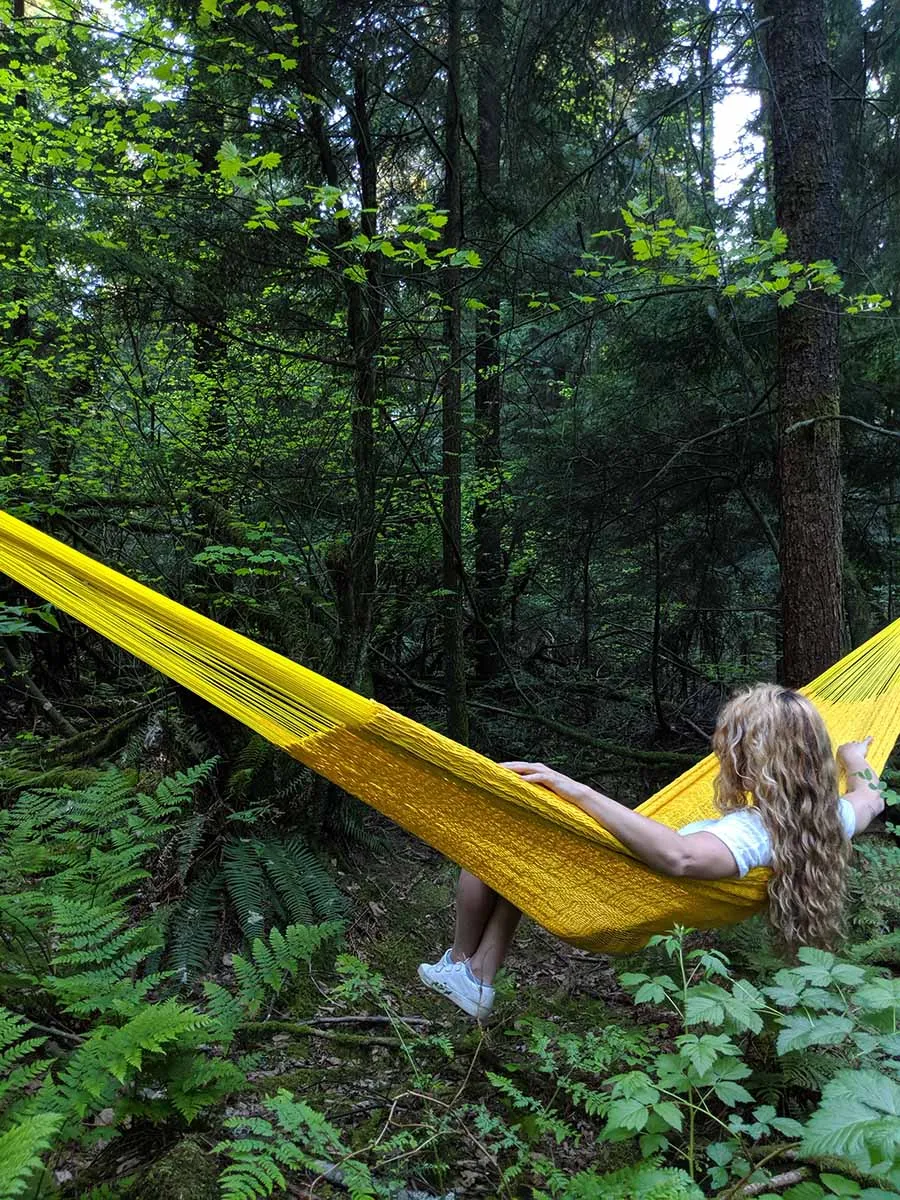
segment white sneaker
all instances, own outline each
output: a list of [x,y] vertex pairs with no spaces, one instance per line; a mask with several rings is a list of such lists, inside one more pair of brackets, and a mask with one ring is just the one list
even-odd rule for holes
[[475,979],[465,961],[454,961],[449,949],[436,964],[421,963],[418,968],[418,975],[426,985],[445,996],[469,1015],[480,1020],[488,1017],[493,1005],[495,992],[493,987]]

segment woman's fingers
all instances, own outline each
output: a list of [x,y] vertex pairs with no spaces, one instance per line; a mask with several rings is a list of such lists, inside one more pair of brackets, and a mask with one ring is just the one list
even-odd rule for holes
[[512,771],[525,781],[533,784],[551,788],[551,780],[553,772],[542,764],[522,762],[506,762],[499,765]]

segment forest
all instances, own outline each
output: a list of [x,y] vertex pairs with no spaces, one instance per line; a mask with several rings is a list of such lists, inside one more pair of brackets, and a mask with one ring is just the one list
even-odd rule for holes
[[[0,1200],[244,1200],[266,1196],[402,1200],[817,1200],[900,1197],[900,824],[890,752],[900,724],[900,343],[893,304],[900,280],[900,2],[881,0],[0,0]],[[844,912],[835,944],[785,942],[759,902],[727,924],[695,899],[632,941],[572,935],[595,886],[627,930],[635,896],[735,897],[744,879],[667,879],[626,840],[634,808],[706,759],[722,706],[737,689],[769,680],[794,690],[822,676],[816,694],[837,742],[874,736],[882,771],[845,769],[841,788],[869,788],[875,819],[832,863],[824,903]],[[484,862],[490,886],[527,912],[482,1020],[472,1020],[416,975],[453,941],[457,866]],[[434,731],[433,795],[404,749],[319,773],[300,749],[326,729],[304,698],[277,691],[273,651],[356,694],[347,705]],[[97,563],[248,639],[203,643],[213,625],[171,625]],[[568,802],[559,779],[625,815],[612,848]],[[813,821],[774,875],[820,859]],[[481,786],[452,775],[475,767],[494,780],[494,808],[465,807]],[[543,775],[503,784],[491,763],[540,763]],[[575,889],[575,845],[606,865]],[[26,568],[61,543],[73,567]],[[396,808],[366,793],[379,772]]]

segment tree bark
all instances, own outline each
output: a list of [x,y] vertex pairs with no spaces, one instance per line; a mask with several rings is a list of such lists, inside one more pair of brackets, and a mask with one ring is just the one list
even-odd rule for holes
[[[356,501],[350,551],[353,574],[355,618],[348,649],[348,659],[350,686],[367,694],[371,693],[368,659],[369,641],[373,622],[376,578],[375,546],[376,518],[375,414],[378,394],[377,355],[380,349],[384,307],[380,275],[380,254],[370,253],[364,256],[365,284],[348,283],[348,329],[355,361],[354,399],[351,426]],[[374,239],[377,228],[377,162],[368,113],[368,78],[365,60],[358,59],[354,73],[354,93],[351,114],[355,152],[359,171],[361,204],[360,229],[367,238]]]
[[[442,573],[445,674],[447,698],[448,735],[464,745],[468,742],[468,714],[466,704],[466,659],[464,641],[461,491],[462,415],[461,377],[461,308],[459,267],[447,266],[444,280],[444,333],[446,364],[441,382],[442,408]],[[445,109],[445,204],[448,219],[445,228],[446,247],[459,247],[461,240],[462,213],[461,170],[461,120],[459,100],[461,25],[461,0],[447,0],[447,85]]]
[[[838,321],[836,302],[822,292],[806,292],[794,304],[779,308],[777,317],[778,473],[781,516],[781,566],[783,674],[787,684],[797,686],[816,676],[840,656],[842,605],[842,529],[839,412]],[[767,60],[774,94],[770,108],[776,223],[789,236],[788,254],[805,262],[836,257],[838,223],[838,190],[823,0],[768,0]],[[812,423],[794,429],[800,420]]]
[[[354,364],[352,389],[351,442],[354,471],[354,513],[349,548],[336,547],[332,554],[339,621],[338,672],[347,685],[368,695],[371,691],[368,654],[374,612],[376,516],[375,415],[378,392],[377,356],[381,348],[384,307],[378,253],[364,254],[365,283],[345,279],[348,336]],[[349,101],[349,116],[360,185],[360,232],[370,239],[377,230],[377,159],[369,118],[368,74],[365,59],[360,55],[354,69],[354,92]],[[312,103],[306,124],[328,185],[340,187],[338,164],[319,102]],[[323,93],[305,23],[298,20],[298,31],[304,40],[299,52],[299,75],[308,94],[318,97]],[[341,242],[349,242],[354,233],[350,219],[345,216],[336,222]]]
[[[502,590],[505,576],[502,550],[501,485],[502,474],[501,441],[502,383],[500,368],[500,297],[495,287],[490,285],[482,300],[486,307],[477,313],[475,351],[475,458],[477,493],[473,514],[475,537],[475,592],[476,603],[475,670],[478,681],[488,681],[499,675],[503,662]],[[482,0],[477,6],[478,66],[478,122],[477,159],[479,196],[477,206],[479,230],[485,251],[489,253],[496,238],[497,224],[496,207],[500,182],[501,142],[501,102],[499,69],[503,51],[503,8],[500,0]]]

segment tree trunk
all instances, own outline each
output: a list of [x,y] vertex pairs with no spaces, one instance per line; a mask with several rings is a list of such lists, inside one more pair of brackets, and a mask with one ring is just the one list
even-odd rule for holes
[[[444,645],[448,732],[453,739],[464,744],[468,742],[468,715],[466,705],[466,660],[463,633],[463,577],[461,499],[462,404],[461,395],[461,308],[459,267],[448,266],[445,270],[444,289],[446,367],[441,381],[442,403],[442,572],[444,619]],[[461,239],[461,125],[459,101],[461,21],[460,0],[448,0],[447,87],[445,113],[445,205],[448,217],[445,229],[445,242],[448,247],[459,247]]]
[[[502,551],[501,493],[502,468],[500,435],[502,400],[499,341],[500,325],[500,296],[491,285],[482,301],[487,307],[478,311],[475,347],[475,458],[477,493],[473,514],[475,534],[475,590],[476,606],[475,668],[478,681],[489,681],[499,674],[503,661],[502,591],[504,579]],[[477,150],[478,188],[478,224],[485,255],[492,251],[498,225],[496,211],[500,180],[501,108],[499,69],[503,51],[502,0],[482,0],[477,6],[478,62],[478,127]]]
[[[375,417],[378,387],[376,356],[380,350],[383,313],[379,254],[371,253],[364,256],[366,283],[348,285],[348,329],[356,365],[351,430],[356,500],[350,552],[353,575],[355,618],[348,649],[349,685],[368,694],[372,693],[368,664],[368,649],[374,614],[376,571],[375,555],[376,517]],[[352,120],[354,142],[360,181],[361,231],[369,240],[375,237],[377,226],[377,162],[369,123],[366,63],[361,59],[355,69]]]
[[712,0],[702,0],[703,26],[698,45],[698,65],[700,76],[709,80],[699,91],[699,170],[701,194],[705,208],[713,204],[715,199],[714,108],[715,103],[713,65],[714,36],[716,24],[716,13],[710,6]]
[[[795,687],[816,676],[841,655],[842,548],[837,307],[833,299],[822,292],[808,292],[796,303],[778,310],[777,333],[779,416],[778,476],[781,512],[781,574],[784,680]],[[774,93],[770,107],[776,222],[789,238],[788,254],[805,262],[836,257],[838,222],[838,192],[823,0],[768,0],[767,60]],[[813,421],[797,429],[798,421]]]
[[[374,613],[376,516],[375,415],[378,389],[377,358],[382,343],[383,305],[378,253],[364,254],[365,283],[345,279],[348,338],[354,362],[351,431],[355,499],[350,543],[347,552],[338,546],[333,553],[332,581],[336,586],[336,598],[340,627],[338,643],[338,673],[345,684],[368,695],[372,691],[367,656]],[[364,58],[359,58],[354,71],[354,93],[348,109],[360,184],[360,232],[370,239],[377,230],[377,159],[370,125],[367,68]],[[317,152],[324,177],[331,187],[340,187],[338,164],[319,102],[311,104],[306,126]],[[298,22],[298,34],[304,39],[299,52],[299,72],[306,93],[321,96],[313,50],[304,22]],[[340,241],[349,242],[354,233],[349,216],[337,220]]]

